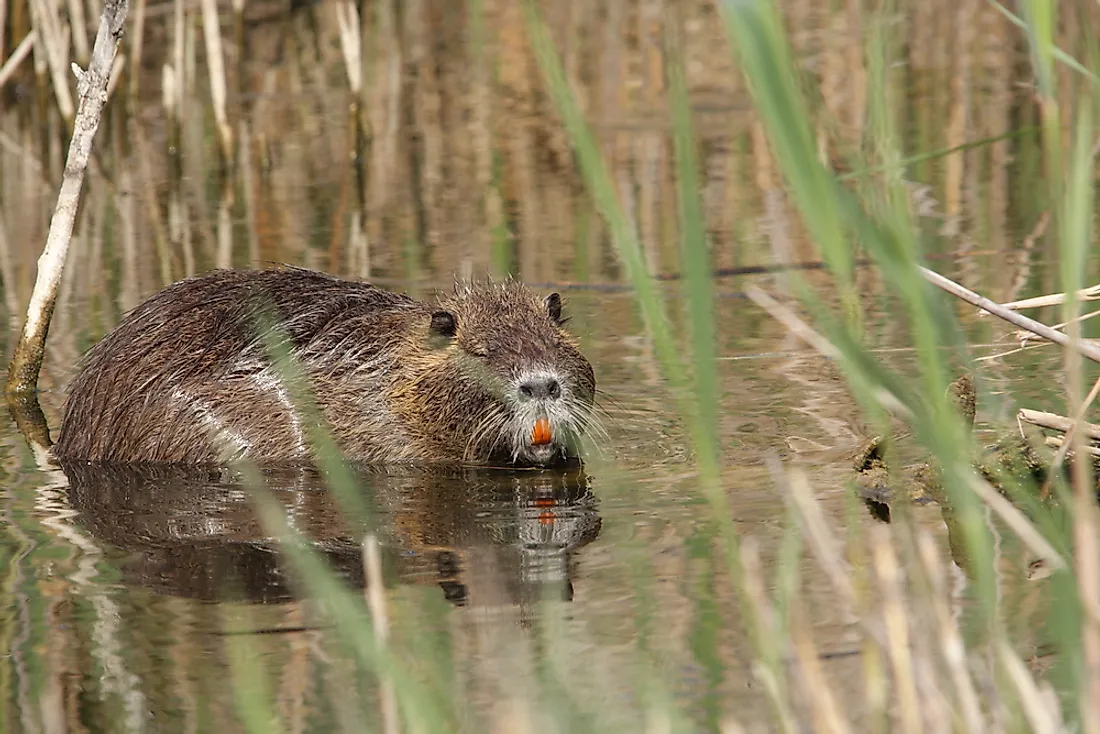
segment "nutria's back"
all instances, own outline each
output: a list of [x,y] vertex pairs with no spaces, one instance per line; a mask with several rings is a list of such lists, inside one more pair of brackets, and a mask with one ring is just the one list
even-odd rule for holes
[[258,271],[219,271],[175,283],[140,305],[86,355],[81,372],[72,383],[63,426],[54,451],[59,457],[100,462],[218,463],[244,456],[258,461],[297,462],[309,460],[309,431],[267,355],[267,341],[256,332],[259,324],[273,321],[310,381],[311,391],[341,448],[352,459],[370,462],[445,462],[542,464],[575,454],[577,441],[590,420],[595,384],[592,369],[561,325],[561,303],[555,293],[542,300],[517,282],[463,286],[433,305],[368,285],[293,267]]

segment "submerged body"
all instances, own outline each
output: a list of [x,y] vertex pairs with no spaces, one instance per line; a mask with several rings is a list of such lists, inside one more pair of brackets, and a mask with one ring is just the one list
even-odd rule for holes
[[140,305],[86,355],[81,372],[70,387],[64,422],[54,452],[60,458],[97,462],[220,463],[245,458],[260,462],[309,462],[311,433],[270,356],[271,335],[284,340],[333,436],[347,459],[375,463],[447,463],[543,465],[576,456],[577,442],[591,415],[595,386],[593,369],[561,326],[561,302],[556,293],[542,299],[517,282],[461,286],[435,304],[308,270],[284,268],[258,271],[220,271],[177,282]]

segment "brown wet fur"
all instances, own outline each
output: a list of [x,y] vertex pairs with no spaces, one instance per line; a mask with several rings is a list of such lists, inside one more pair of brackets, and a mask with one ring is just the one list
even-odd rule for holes
[[[295,267],[255,271],[222,270],[174,283],[139,306],[85,356],[81,370],[70,387],[64,422],[54,452],[57,457],[95,462],[216,463],[243,457],[262,462],[308,462],[308,435],[270,363],[263,340],[255,335],[256,318],[266,306],[275,315],[340,448],[350,460],[376,463],[494,463],[513,460],[512,447],[500,444],[500,431],[484,430],[486,419],[508,416],[507,392],[524,369],[545,368],[560,374],[577,407],[591,406],[595,389],[594,373],[572,338],[549,313],[544,299],[516,281],[458,286],[434,304],[372,286]],[[442,338],[431,331],[432,314],[443,309],[452,314],[457,328],[452,338]]]

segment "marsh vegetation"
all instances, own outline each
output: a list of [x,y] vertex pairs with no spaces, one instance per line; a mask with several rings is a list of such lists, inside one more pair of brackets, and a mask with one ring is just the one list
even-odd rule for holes
[[[78,357],[139,302],[176,279],[211,269],[285,262],[367,279],[422,297],[462,276],[507,275],[564,293],[571,325],[605,392],[608,436],[588,448],[583,472],[351,470],[319,442],[321,471],[136,469],[107,472],[40,464],[12,422],[1,435],[0,722],[25,731],[991,731],[1100,731],[1100,557],[1089,461],[1039,487],[1030,476],[1005,476],[998,492],[973,467],[976,446],[1013,424],[1022,406],[1087,419],[1096,365],[1018,331],[931,288],[916,267],[921,264],[999,302],[1082,289],[1096,281],[1093,193],[1099,4],[1022,1],[1014,9],[981,0],[824,3],[704,0],[326,0],[310,3],[133,0],[97,136],[47,346],[39,401],[55,430]],[[57,195],[75,112],[71,61],[86,66],[101,6],[96,0],[0,0],[0,266],[8,352],[21,324]],[[899,452],[934,458],[942,503],[894,504],[889,524],[869,514],[853,487],[852,458],[872,435],[894,434],[906,431]],[[1079,341],[1092,335],[1087,292],[1027,312]],[[975,375],[978,414],[972,435],[946,393],[961,372]],[[1089,431],[1072,429],[1067,445],[1083,455]]]

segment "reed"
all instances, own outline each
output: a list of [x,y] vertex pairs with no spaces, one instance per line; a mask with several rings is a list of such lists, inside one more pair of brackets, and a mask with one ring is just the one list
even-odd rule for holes
[[209,75],[209,82],[223,166],[228,167],[234,152],[232,128],[229,118],[227,107],[228,88],[222,44],[220,22],[216,0],[203,0],[201,7],[204,39],[206,52],[206,63]]
[[[690,426],[702,490],[720,529],[731,579],[738,588],[758,665],[757,676],[772,701],[777,722],[784,730],[796,731],[803,721],[829,731],[859,730],[866,722],[862,713],[843,709],[820,667],[820,657],[799,599],[803,582],[795,569],[807,540],[825,575],[854,610],[871,646],[864,651],[872,670],[886,663],[896,707],[881,707],[876,714],[904,731],[959,729],[981,732],[1012,720],[1014,710],[1032,725],[1051,726],[1063,716],[1046,695],[1014,709],[1016,699],[1041,688],[1005,640],[988,532],[978,515],[990,504],[1021,534],[1057,564],[1060,558],[1032,528],[1029,520],[991,493],[968,465],[968,443],[955,412],[944,403],[948,369],[942,348],[959,349],[958,332],[920,273],[920,244],[913,234],[909,195],[902,182],[897,135],[883,95],[871,96],[874,154],[885,175],[882,189],[845,190],[820,162],[781,24],[767,2],[728,4],[725,9],[728,25],[789,191],[832,273],[837,315],[824,305],[829,295],[797,281],[794,289],[813,309],[828,340],[815,339],[849,377],[851,387],[865,405],[880,410],[901,408],[942,465],[951,507],[964,534],[965,549],[978,596],[982,636],[965,638],[948,610],[944,572],[930,552],[930,540],[903,521],[894,532],[881,528],[859,540],[829,530],[805,475],[776,466],[774,475],[793,506],[774,595],[762,578],[755,544],[742,545],[731,523],[718,478],[712,269],[700,220],[694,140],[675,24],[664,38],[673,55],[669,75],[684,275],[692,347],[688,361],[678,356],[664,299],[659,295],[637,233],[567,81],[539,8],[529,1],[524,6],[524,26],[555,105],[569,135],[590,195],[609,227],[617,251],[631,281],[667,383]],[[852,277],[855,251],[849,243],[855,234],[897,291],[917,347],[920,380],[910,388],[862,346],[860,305]],[[877,89],[889,64],[886,35],[873,35],[868,48],[868,68]],[[854,570],[844,559],[844,549],[866,543],[859,554],[870,560],[870,574],[858,594]],[[982,681],[1009,681],[994,702],[980,705],[976,693]],[[657,683],[659,707],[648,720],[673,722],[677,718]],[[998,651],[992,658],[980,654],[984,643]],[[525,729],[532,725],[529,711],[519,716]]]
[[[915,213],[926,200],[912,186],[947,158],[930,197],[945,208],[945,228],[975,240],[999,230],[1026,193],[999,188],[988,209],[975,204],[974,159],[987,153],[994,166],[1012,151],[1041,199],[1028,222],[1053,223],[1024,244],[1058,256],[1057,281],[1065,350],[1067,452],[1085,452],[1088,371],[1077,354],[1094,352],[1081,321],[1093,213],[1094,62],[1063,43],[1053,6],[1024,2],[1020,19],[1000,8],[996,21],[1025,34],[1038,82],[1038,115],[1015,128],[983,107],[983,80],[998,100],[1009,94],[1012,41],[982,57],[974,3],[921,4],[919,28],[907,29],[892,15],[902,3],[846,10],[829,29],[819,90],[794,61],[818,40],[790,32],[814,5],[745,0],[718,2],[722,26],[700,28],[698,3],[615,1],[605,11],[616,22],[587,29],[596,13],[583,4],[469,2],[466,46],[432,55],[448,38],[436,4],[383,2],[369,9],[341,1],[327,37],[331,66],[308,66],[308,32],[289,31],[287,68],[270,75],[231,124],[216,8],[201,5],[216,137],[232,177],[213,187],[201,161],[209,123],[185,109],[197,93],[192,20],[179,0],[160,27],[173,44],[163,74],[168,152],[150,144],[132,116],[138,171],[124,170],[118,186],[155,188],[170,168],[166,216],[156,195],[145,197],[145,211],[123,196],[87,207],[81,270],[110,275],[110,231],[122,237],[124,309],[153,284],[211,264],[236,264],[234,205],[241,198],[249,261],[319,258],[304,236],[272,236],[264,218],[291,218],[305,233],[312,187],[335,187],[325,169],[345,171],[348,152],[360,159],[352,227],[324,242],[360,272],[420,275],[425,265],[491,263],[501,272],[558,275],[553,258],[528,249],[548,210],[577,220],[561,230],[578,278],[589,281],[609,254],[624,272],[645,330],[646,387],[671,396],[686,428],[694,463],[679,491],[704,499],[708,524],[696,544],[714,583],[732,586],[737,605],[709,610],[701,647],[730,627],[748,629],[748,663],[779,731],[1095,731],[1100,725],[1100,588],[1096,509],[1086,462],[1075,462],[1070,483],[1054,481],[1048,492],[1063,503],[1064,517],[1039,500],[1040,489],[1009,479],[1002,495],[971,468],[972,440],[944,393],[959,366],[972,364],[956,317],[925,269],[938,241]],[[375,512],[340,458],[284,345],[273,339],[267,347],[312,434],[317,459],[354,535],[363,538],[366,596],[343,586],[274,499],[256,491],[256,505],[271,535],[278,538],[302,591],[320,604],[326,626],[312,639],[338,662],[325,670],[355,695],[333,695],[342,728],[390,731],[697,731],[699,722],[664,668],[651,563],[637,560],[638,598],[619,661],[592,661],[582,629],[549,603],[537,606],[541,631],[486,623],[464,643],[499,655],[490,671],[459,671],[442,646],[421,638],[414,609],[382,584]],[[786,517],[777,559],[735,525],[725,483],[718,328],[732,309],[711,273],[742,260],[758,240],[780,261],[803,255],[827,264],[823,278],[784,274],[777,295],[756,287],[751,298],[841,373],[875,429],[889,427],[888,415],[902,418],[941,465],[950,521],[958,529],[972,605],[959,599],[960,571],[944,564],[942,547],[899,506],[892,525],[860,529],[861,504],[849,498],[845,517],[830,516],[812,476],[769,455],[765,463]],[[1050,627],[1060,666],[1044,675],[1011,641],[1014,611],[998,583],[997,548],[1009,540],[1025,548],[1050,570]],[[286,714],[277,671],[241,636],[228,645],[235,711],[216,714],[249,731],[297,730],[301,722]],[[312,82],[343,78],[354,112],[325,119],[349,128],[332,149],[299,138],[283,147],[277,121],[294,120]],[[858,635],[852,670],[862,694],[853,706],[814,629],[813,585],[829,585]],[[747,87],[759,118],[722,141],[737,152],[714,157],[698,86],[717,88],[721,100]],[[912,344],[916,365],[905,373],[868,347],[865,313],[877,298],[888,303],[891,324]],[[728,701],[730,667],[717,659],[704,729],[738,732],[747,714]],[[35,0],[33,34],[23,35],[0,70],[0,88],[34,46],[59,33],[47,0]],[[904,67],[917,70],[942,119],[898,120]],[[138,102],[146,3],[140,0],[129,68],[130,104]],[[469,117],[458,106],[447,69],[471,63]],[[472,201],[477,245],[448,243],[447,234]],[[23,231],[0,238],[0,272],[6,285],[18,278],[18,258],[7,251]],[[53,55],[36,58],[64,118],[54,41]],[[947,65],[935,30],[954,23],[962,52]],[[645,538],[615,539],[622,557],[646,555]],[[637,491],[611,479],[600,488],[624,503]],[[669,269],[680,273],[678,300],[656,276]],[[859,279],[861,258],[871,259],[875,294]],[[845,90],[845,69],[868,78],[864,89]],[[142,241],[155,243],[157,257],[139,266]],[[472,172],[469,191],[449,192],[461,172]],[[0,193],[14,180],[5,146]],[[244,3],[234,2],[238,41],[244,37]],[[718,68],[730,70],[699,81],[699,67]],[[726,35],[716,55],[706,32]],[[7,229],[27,226],[4,208]],[[253,485],[263,485],[254,467],[243,467]],[[966,213],[986,216],[969,232]],[[744,195],[751,178],[766,191]],[[650,126],[637,136],[622,131],[631,125]],[[447,165],[449,149],[469,158]],[[475,688],[480,673],[497,687]]]

